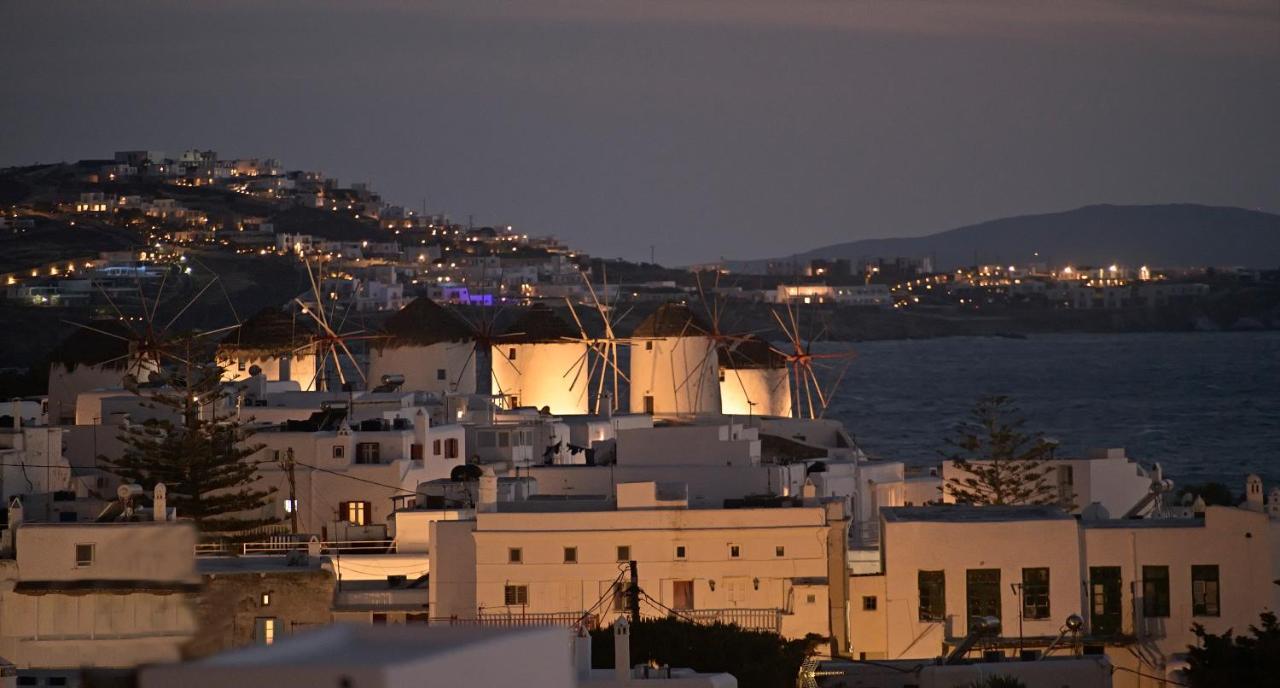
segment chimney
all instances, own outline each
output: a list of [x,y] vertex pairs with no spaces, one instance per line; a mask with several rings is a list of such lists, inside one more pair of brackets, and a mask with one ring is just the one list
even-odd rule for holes
[[583,625],[575,628],[572,640],[574,669],[578,682],[584,682],[590,680],[592,640],[590,634]]
[[615,665],[615,680],[622,683],[628,683],[631,677],[630,636],[629,623],[625,616],[619,616],[613,625]]
[[167,487],[162,483],[157,483],[154,488],[153,495],[153,520],[158,521],[168,521],[167,502]]
[[8,552],[14,552],[16,549],[16,531],[23,524],[24,512],[23,506],[19,498],[15,497],[9,504],[8,509],[8,524],[4,532],[3,539],[3,549]]
[[498,497],[498,478],[491,467],[485,466],[482,470],[478,488],[477,511],[482,512],[496,512]]

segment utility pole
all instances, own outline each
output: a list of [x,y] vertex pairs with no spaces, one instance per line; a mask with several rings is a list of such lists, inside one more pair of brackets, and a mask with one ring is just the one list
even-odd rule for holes
[[286,465],[289,488],[290,519],[291,531],[292,535],[297,535],[298,531],[298,506],[296,498],[295,464],[293,447],[289,447],[286,451]]
[[629,561],[630,577],[630,586],[628,592],[628,598],[631,623],[634,625],[640,623],[639,598],[640,590],[638,580],[637,562],[634,559]]

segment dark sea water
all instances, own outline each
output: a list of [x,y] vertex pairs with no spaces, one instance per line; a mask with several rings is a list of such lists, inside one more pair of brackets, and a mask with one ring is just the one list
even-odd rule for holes
[[1023,410],[1029,428],[1061,441],[1059,456],[1081,456],[1089,447],[1121,447],[1143,463],[1158,462],[1179,485],[1215,479],[1242,493],[1244,477],[1251,472],[1263,475],[1267,488],[1280,483],[1280,332],[1253,333],[1072,334],[1032,336],[1028,339],[970,338],[867,342],[854,345],[859,355],[846,376],[827,415],[843,421],[868,455],[917,465],[938,463],[943,440],[983,393],[1011,396]]

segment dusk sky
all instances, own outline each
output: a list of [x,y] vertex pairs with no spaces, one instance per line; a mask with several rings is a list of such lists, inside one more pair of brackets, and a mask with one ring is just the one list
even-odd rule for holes
[[0,166],[110,156],[113,150],[213,148],[225,157],[277,157],[290,168],[323,170],[343,182],[368,181],[390,201],[483,223],[511,224],[531,234],[554,234],[593,254],[647,260],[651,243],[664,264],[777,255],[859,238],[917,235],[1012,214],[1057,211],[1092,203],[1196,202],[1280,211],[1280,0],[1082,0],[1075,2],[926,0],[774,2],[762,0],[359,2],[4,2],[0,2]]

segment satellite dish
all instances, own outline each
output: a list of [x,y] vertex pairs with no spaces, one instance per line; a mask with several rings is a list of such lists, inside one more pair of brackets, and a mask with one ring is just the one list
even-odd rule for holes
[[1079,632],[1082,628],[1084,623],[1082,617],[1076,614],[1072,614],[1067,617],[1065,624],[1067,629],[1073,632]]

